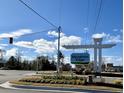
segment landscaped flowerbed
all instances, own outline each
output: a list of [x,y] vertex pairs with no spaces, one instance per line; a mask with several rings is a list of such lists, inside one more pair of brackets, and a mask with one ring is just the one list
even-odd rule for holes
[[43,76],[39,77],[34,77],[24,78],[18,81],[22,82],[26,82],[37,83],[43,83],[56,84],[66,84],[77,85],[81,85],[85,84],[86,80],[86,78],[82,77],[76,77],[78,76],[73,77],[69,76]]

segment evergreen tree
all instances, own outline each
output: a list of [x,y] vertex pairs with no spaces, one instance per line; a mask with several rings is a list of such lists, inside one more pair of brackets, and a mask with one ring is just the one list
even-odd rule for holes
[[7,62],[6,65],[7,68],[13,70],[17,69],[17,59],[13,56],[11,56]]

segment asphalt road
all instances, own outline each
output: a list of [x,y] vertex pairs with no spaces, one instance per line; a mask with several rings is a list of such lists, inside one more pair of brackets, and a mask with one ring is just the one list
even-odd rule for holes
[[[17,79],[18,77],[18,79],[25,76],[27,73],[35,73],[32,71],[23,71],[9,70],[0,70],[0,84],[1,84],[8,81]],[[40,93],[42,92],[38,92],[23,90],[19,90],[7,89],[0,87],[0,93]]]
[[[33,71],[23,71],[9,70],[0,70],[0,84],[4,83],[8,81],[18,79],[23,77],[30,73],[36,73]],[[40,91],[42,90],[39,91],[27,89],[8,89],[0,87],[0,93],[64,93],[62,92],[48,91],[47,90],[45,91],[46,90]]]
[[[36,73],[33,71],[23,71],[9,70],[0,70],[0,84],[1,84],[8,81],[18,79],[23,77],[29,73]],[[29,89],[9,89],[0,87],[0,93],[71,93],[69,92],[65,92],[60,90],[58,91],[50,90],[49,88],[43,89],[42,92],[40,88],[40,91],[33,90]],[[98,91],[93,90],[95,91],[84,90],[80,90],[80,93],[112,93],[110,92],[106,92],[102,91],[104,92],[100,91],[102,92]],[[75,92],[70,92],[73,93],[77,93]],[[62,89],[65,90],[67,89]]]

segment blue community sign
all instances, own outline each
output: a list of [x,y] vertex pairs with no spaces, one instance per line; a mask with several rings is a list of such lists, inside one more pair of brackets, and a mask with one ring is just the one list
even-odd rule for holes
[[89,53],[72,53],[71,56],[71,63],[74,64],[88,64],[90,61],[90,57]]

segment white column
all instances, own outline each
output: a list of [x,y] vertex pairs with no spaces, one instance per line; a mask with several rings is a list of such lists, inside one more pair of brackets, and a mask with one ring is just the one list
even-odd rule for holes
[[95,48],[94,49],[94,72],[97,72],[97,49],[96,45],[97,47],[97,43],[94,39]]
[[[99,61],[98,72],[100,72],[101,74],[102,68],[101,70],[102,66],[102,48],[100,46],[99,51]],[[99,44],[101,46],[102,41],[100,41]]]

